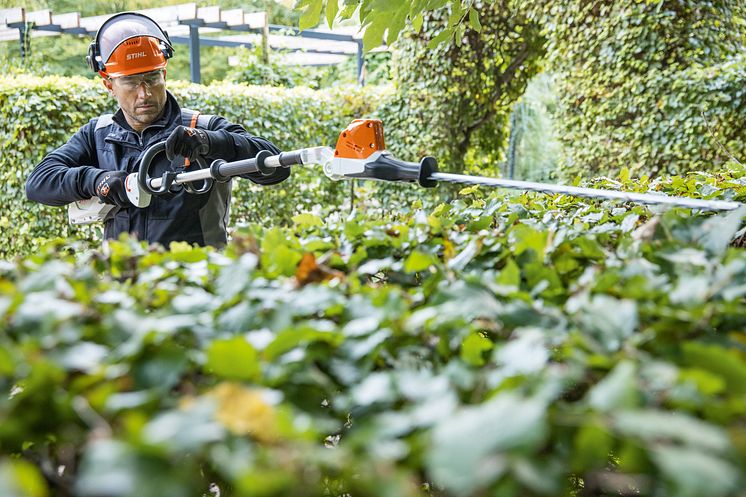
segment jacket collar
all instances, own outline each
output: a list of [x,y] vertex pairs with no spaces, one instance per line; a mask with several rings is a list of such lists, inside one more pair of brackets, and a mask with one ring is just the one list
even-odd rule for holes
[[109,138],[119,141],[130,142],[127,136],[133,134],[138,136],[141,143],[147,143],[151,141],[154,136],[160,134],[165,130],[169,130],[180,123],[181,109],[172,93],[167,90],[167,97],[163,112],[159,118],[144,129],[141,133],[137,133],[127,122],[121,107],[117,110],[112,119],[117,124],[119,129],[109,133]]

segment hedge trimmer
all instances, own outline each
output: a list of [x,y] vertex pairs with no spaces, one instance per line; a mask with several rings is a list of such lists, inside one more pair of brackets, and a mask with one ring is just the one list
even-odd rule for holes
[[[427,156],[418,163],[406,162],[395,158],[385,148],[382,122],[378,120],[354,120],[340,135],[335,149],[328,147],[311,147],[273,155],[267,151],[262,151],[254,158],[230,162],[218,159],[207,165],[201,157],[196,161],[198,169],[183,172],[169,171],[158,177],[150,177],[151,164],[156,155],[165,150],[165,142],[156,143],[143,153],[138,171],[127,176],[125,184],[128,198],[135,207],[142,208],[149,206],[152,196],[165,194],[180,186],[191,194],[206,194],[215,182],[229,181],[234,177],[250,173],[271,174],[275,168],[299,165],[322,164],[325,175],[334,180],[351,179],[417,183],[423,187],[435,187],[440,182],[461,183],[555,194],[564,194],[583,197],[618,200],[646,204],[659,204],[711,211],[724,211],[733,210],[745,204],[731,201],[706,200],[646,193],[640,193],[562,185],[439,172],[436,159]],[[96,198],[72,203],[69,208],[69,219],[72,224],[85,224],[105,220],[114,206],[102,203]]]

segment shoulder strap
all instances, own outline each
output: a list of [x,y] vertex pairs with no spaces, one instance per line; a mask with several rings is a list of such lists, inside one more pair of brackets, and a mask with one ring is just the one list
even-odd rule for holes
[[99,116],[96,122],[95,129],[96,130],[104,128],[112,124],[113,122],[113,114],[105,114],[100,116]]
[[[187,127],[208,129],[209,122],[212,117],[211,115],[203,115],[198,111],[186,108],[182,108],[181,113],[182,125]],[[185,158],[183,167],[187,170],[190,166],[190,162],[189,159]]]
[[210,121],[213,116],[208,114],[202,114],[198,111],[186,108],[181,110],[182,116],[182,125],[188,127],[194,128],[197,127],[207,129]]

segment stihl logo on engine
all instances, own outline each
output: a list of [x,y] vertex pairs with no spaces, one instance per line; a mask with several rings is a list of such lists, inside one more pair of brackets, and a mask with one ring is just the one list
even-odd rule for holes
[[146,53],[144,52],[134,52],[136,53],[131,53],[127,54],[126,59],[126,60],[130,60],[138,58],[146,57]]

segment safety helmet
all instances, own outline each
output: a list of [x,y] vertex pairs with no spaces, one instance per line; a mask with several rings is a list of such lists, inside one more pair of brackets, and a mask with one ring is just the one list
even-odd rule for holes
[[173,48],[166,32],[161,29],[152,19],[142,14],[131,12],[127,12],[113,15],[99,28],[95,39],[90,45],[86,59],[90,68],[105,77],[119,77],[151,71],[164,68],[169,58],[173,56]]

